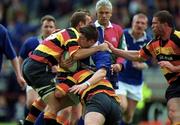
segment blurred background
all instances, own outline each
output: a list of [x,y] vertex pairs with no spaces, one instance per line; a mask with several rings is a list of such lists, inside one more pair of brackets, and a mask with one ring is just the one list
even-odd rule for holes
[[[58,28],[62,29],[69,26],[69,20],[72,13],[73,12],[81,8],[89,9],[95,20],[95,4],[98,0],[0,0],[0,23],[6,27],[7,27],[12,37],[12,41],[15,49],[18,55],[21,46],[27,37],[38,34],[40,27],[40,18],[46,14],[50,14],[54,16],[57,20]],[[167,115],[166,104],[164,96],[167,85],[166,81],[160,72],[159,67],[155,64],[150,68],[144,71],[144,75],[145,83],[143,94],[144,96],[144,100],[138,104],[136,113],[134,119],[134,125],[145,125],[147,121],[158,121],[163,125],[168,124]],[[165,9],[169,11],[173,14],[174,18],[174,22],[177,30],[180,30],[180,0],[110,0],[113,4],[113,15],[111,21],[120,25],[124,28],[130,27],[131,21],[132,16],[138,12],[142,12],[147,15],[149,20],[149,24],[148,33],[152,34],[150,29],[152,17],[156,11]],[[3,68],[0,74],[0,122],[9,122],[18,121],[19,119],[23,119],[24,115],[25,97],[25,92],[21,90],[16,80],[16,78],[9,61],[8,62],[4,56]],[[5,123],[1,123],[4,125]],[[11,123],[7,123],[9,125]]]

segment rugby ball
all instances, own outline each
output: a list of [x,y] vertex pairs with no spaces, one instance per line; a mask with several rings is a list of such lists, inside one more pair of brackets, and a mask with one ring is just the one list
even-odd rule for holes
[[[68,67],[68,71],[73,72],[75,72],[78,68],[78,61],[73,61],[73,62],[72,66]],[[65,51],[64,54],[64,59],[68,59],[70,56],[69,52],[67,51]]]

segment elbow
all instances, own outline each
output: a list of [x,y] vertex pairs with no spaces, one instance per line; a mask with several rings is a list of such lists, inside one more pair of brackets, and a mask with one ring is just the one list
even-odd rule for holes
[[79,56],[75,54],[75,55],[72,56],[72,59],[75,61],[79,60],[81,58]]

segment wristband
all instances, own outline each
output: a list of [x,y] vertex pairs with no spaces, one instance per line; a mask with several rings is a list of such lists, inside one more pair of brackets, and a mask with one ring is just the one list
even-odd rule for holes
[[86,81],[83,83],[86,84],[88,86],[92,85],[91,84],[90,82]]

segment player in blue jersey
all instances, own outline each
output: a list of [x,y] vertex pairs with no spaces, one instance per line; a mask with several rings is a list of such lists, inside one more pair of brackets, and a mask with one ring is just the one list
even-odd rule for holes
[[11,41],[10,36],[7,29],[2,25],[0,23],[0,72],[1,70],[3,59],[3,54],[5,54],[8,59],[11,60],[12,65],[14,69],[17,79],[17,80],[21,87],[24,87],[26,82],[25,81],[22,76],[21,73],[19,64],[18,59],[16,55],[16,53],[12,45]]
[[[125,66],[125,70],[121,71],[119,75],[118,88],[116,91],[117,94],[121,96],[122,101],[121,104],[124,110],[124,115],[123,119],[125,123],[131,123],[137,103],[142,99],[142,89],[143,81],[142,70],[148,67],[148,65],[144,62],[138,62],[126,60]],[[141,13],[134,15],[132,22],[132,27],[124,30],[124,33],[128,50],[138,50],[141,48],[150,41],[150,37],[145,31],[147,27],[148,23],[148,20],[147,16]]]
[[[56,30],[56,21],[54,17],[50,15],[46,15],[41,18],[41,31],[40,35],[31,37],[26,40],[20,50],[19,56],[19,60],[20,64],[22,64],[24,60],[28,57],[29,53],[35,49],[41,42],[53,32]],[[28,109],[33,108],[31,109],[35,109],[29,112],[29,114],[33,115],[35,117],[37,117],[40,112],[45,108],[45,104],[40,100],[40,97],[38,100],[38,95],[33,88],[27,85],[26,88],[26,94],[27,98],[26,103]],[[34,115],[35,113],[37,115]],[[27,118],[27,120],[26,123],[28,120]],[[35,121],[35,118],[34,119]]]

